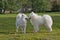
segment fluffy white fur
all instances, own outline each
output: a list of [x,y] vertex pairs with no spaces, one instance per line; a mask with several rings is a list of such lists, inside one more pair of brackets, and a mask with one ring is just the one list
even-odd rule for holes
[[52,26],[53,22],[51,16],[50,16],[46,14],[42,16],[39,16],[33,12],[31,13],[30,13],[29,17],[31,22],[34,27],[34,32],[40,31],[39,30],[39,26],[44,25],[46,26],[50,33],[52,30]]
[[19,13],[16,18],[16,32],[18,32],[18,28],[20,27],[23,33],[26,33],[26,24],[27,26],[26,22],[27,24],[27,19],[28,19],[27,15],[23,14],[24,13]]

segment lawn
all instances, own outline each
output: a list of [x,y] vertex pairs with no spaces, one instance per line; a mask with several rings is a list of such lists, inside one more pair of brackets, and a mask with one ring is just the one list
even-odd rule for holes
[[[17,14],[0,14],[0,40],[60,40],[60,12],[51,12],[49,13],[45,13],[51,15],[54,23],[53,24],[52,29],[53,27],[53,31],[49,33],[45,26],[41,26],[40,30],[38,31],[40,32],[34,33],[33,32],[33,27],[28,19],[27,28],[27,33],[25,34],[21,33],[21,31],[19,27],[19,32],[15,34],[15,28],[16,30],[15,23],[16,19],[15,21],[16,17]],[[39,15],[43,15],[43,13],[38,13]],[[27,13],[27,15],[28,15],[28,14]]]

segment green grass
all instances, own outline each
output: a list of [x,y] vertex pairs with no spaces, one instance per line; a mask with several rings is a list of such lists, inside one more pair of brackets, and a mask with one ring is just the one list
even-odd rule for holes
[[[60,40],[60,12],[53,12],[51,13],[46,13],[52,16],[53,20],[53,22],[54,22],[52,27],[53,29],[53,30],[50,34],[48,31],[45,27],[46,26],[42,26],[39,31],[40,32],[34,33],[33,32],[33,27],[29,21],[28,21],[27,25],[28,23],[27,28],[27,33],[25,34],[21,33],[21,31],[19,27],[19,32],[15,34],[15,28],[16,30],[15,25],[15,23],[16,19],[15,21],[16,17],[17,14],[0,14],[0,40]],[[40,15],[42,15],[42,13],[37,13]],[[28,15],[28,14],[27,13],[27,15]]]

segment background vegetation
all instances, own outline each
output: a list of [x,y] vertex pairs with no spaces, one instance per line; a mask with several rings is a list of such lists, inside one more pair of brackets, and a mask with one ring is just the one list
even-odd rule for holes
[[[1,10],[0,14],[1,12],[3,13],[7,13],[5,11],[9,11],[10,13],[15,12],[17,12],[18,9],[18,12],[31,12],[29,11],[39,12],[52,11],[60,11],[60,1],[58,0],[0,0],[0,12]],[[3,11],[2,11],[2,10],[3,10]]]

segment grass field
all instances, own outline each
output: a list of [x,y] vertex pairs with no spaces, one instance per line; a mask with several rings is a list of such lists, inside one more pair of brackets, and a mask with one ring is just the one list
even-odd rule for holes
[[[38,33],[33,33],[33,27],[29,21],[28,21],[27,25],[28,23],[27,28],[27,33],[25,34],[21,33],[21,31],[19,27],[19,32],[15,34],[15,28],[16,30],[15,26],[15,22],[16,20],[15,19],[17,14],[0,14],[0,40],[60,40],[60,12],[54,12],[50,13],[46,13],[52,16],[53,20],[53,22],[54,22],[52,27],[53,29],[54,30],[50,33],[49,34],[48,30],[43,26],[42,25]],[[37,14],[42,15],[44,13],[39,13]],[[27,15],[28,15],[28,14],[27,13]]]

